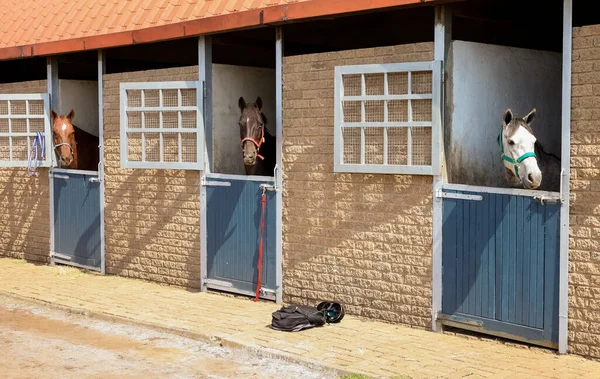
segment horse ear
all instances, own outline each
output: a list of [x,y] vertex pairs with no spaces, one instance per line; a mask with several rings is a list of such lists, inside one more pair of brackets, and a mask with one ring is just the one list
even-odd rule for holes
[[70,113],[67,116],[68,120],[71,121],[73,120],[75,114],[74,109],[71,109]]
[[262,100],[260,96],[258,96],[255,103],[256,103],[257,106],[259,110],[261,110],[263,105],[263,104]]
[[531,124],[534,119],[536,115],[536,110],[534,107],[531,112],[522,119],[529,125],[531,125]]
[[50,112],[51,120],[54,121],[54,120],[57,116],[57,113],[53,110],[55,109],[51,109]]
[[240,97],[238,101],[238,105],[241,111],[242,110],[245,108],[246,104],[246,103],[243,97]]
[[503,119],[504,126],[508,125],[512,120],[514,116],[510,108],[509,108],[504,112]]

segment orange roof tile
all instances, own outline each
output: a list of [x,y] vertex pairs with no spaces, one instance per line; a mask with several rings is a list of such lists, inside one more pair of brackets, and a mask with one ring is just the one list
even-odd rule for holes
[[[174,21],[179,22],[248,10],[258,2],[251,0],[122,0],[116,1],[108,0],[0,0],[0,34],[2,38],[0,48],[35,44],[42,42],[56,41],[93,35],[107,34],[116,31],[129,31],[168,24]],[[258,7],[283,4],[294,2],[311,0],[260,0]],[[155,8],[163,9],[154,17],[147,17],[156,13]],[[118,18],[109,17],[116,13]]]
[[430,3],[438,0],[153,0],[0,0],[0,60],[37,55],[43,55],[131,44],[137,42],[147,42],[256,26],[262,23],[269,24],[371,9],[412,4]]

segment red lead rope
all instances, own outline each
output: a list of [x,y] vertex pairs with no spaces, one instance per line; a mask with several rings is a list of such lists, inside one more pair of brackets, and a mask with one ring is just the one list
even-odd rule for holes
[[264,189],[263,191],[261,203],[262,210],[261,223],[261,230],[259,248],[258,264],[257,267],[258,273],[257,282],[256,295],[254,300],[256,303],[259,299],[261,284],[262,268],[263,252],[263,243],[265,223],[266,196],[266,192]]

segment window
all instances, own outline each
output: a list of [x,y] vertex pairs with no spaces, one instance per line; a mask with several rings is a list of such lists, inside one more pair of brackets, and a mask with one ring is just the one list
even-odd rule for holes
[[[49,116],[49,94],[5,94],[0,96],[0,167],[27,167],[30,156],[35,159],[39,160],[39,166],[50,167],[52,154],[52,144]],[[42,155],[42,142],[46,153]],[[39,141],[34,147],[34,140]],[[33,148],[35,149],[32,157],[31,153]],[[39,135],[43,140],[37,139]]]
[[377,64],[354,66],[340,66],[335,68],[334,165],[335,172],[377,173],[384,174],[418,174],[431,175],[439,173],[439,159],[441,119],[441,62],[414,62],[416,63]]
[[201,170],[203,163],[203,127],[201,91],[198,90],[198,82],[181,82],[121,83],[120,90],[121,112],[121,152],[121,167],[125,168],[170,169],[184,169]]

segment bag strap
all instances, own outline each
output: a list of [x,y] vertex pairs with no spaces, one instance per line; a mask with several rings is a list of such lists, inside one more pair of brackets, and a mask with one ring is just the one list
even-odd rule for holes
[[326,322],[326,317],[325,313],[316,309],[314,311],[310,311],[306,308],[296,307],[295,311],[301,314],[307,318],[310,322],[314,323],[318,323],[323,321],[324,319]]

